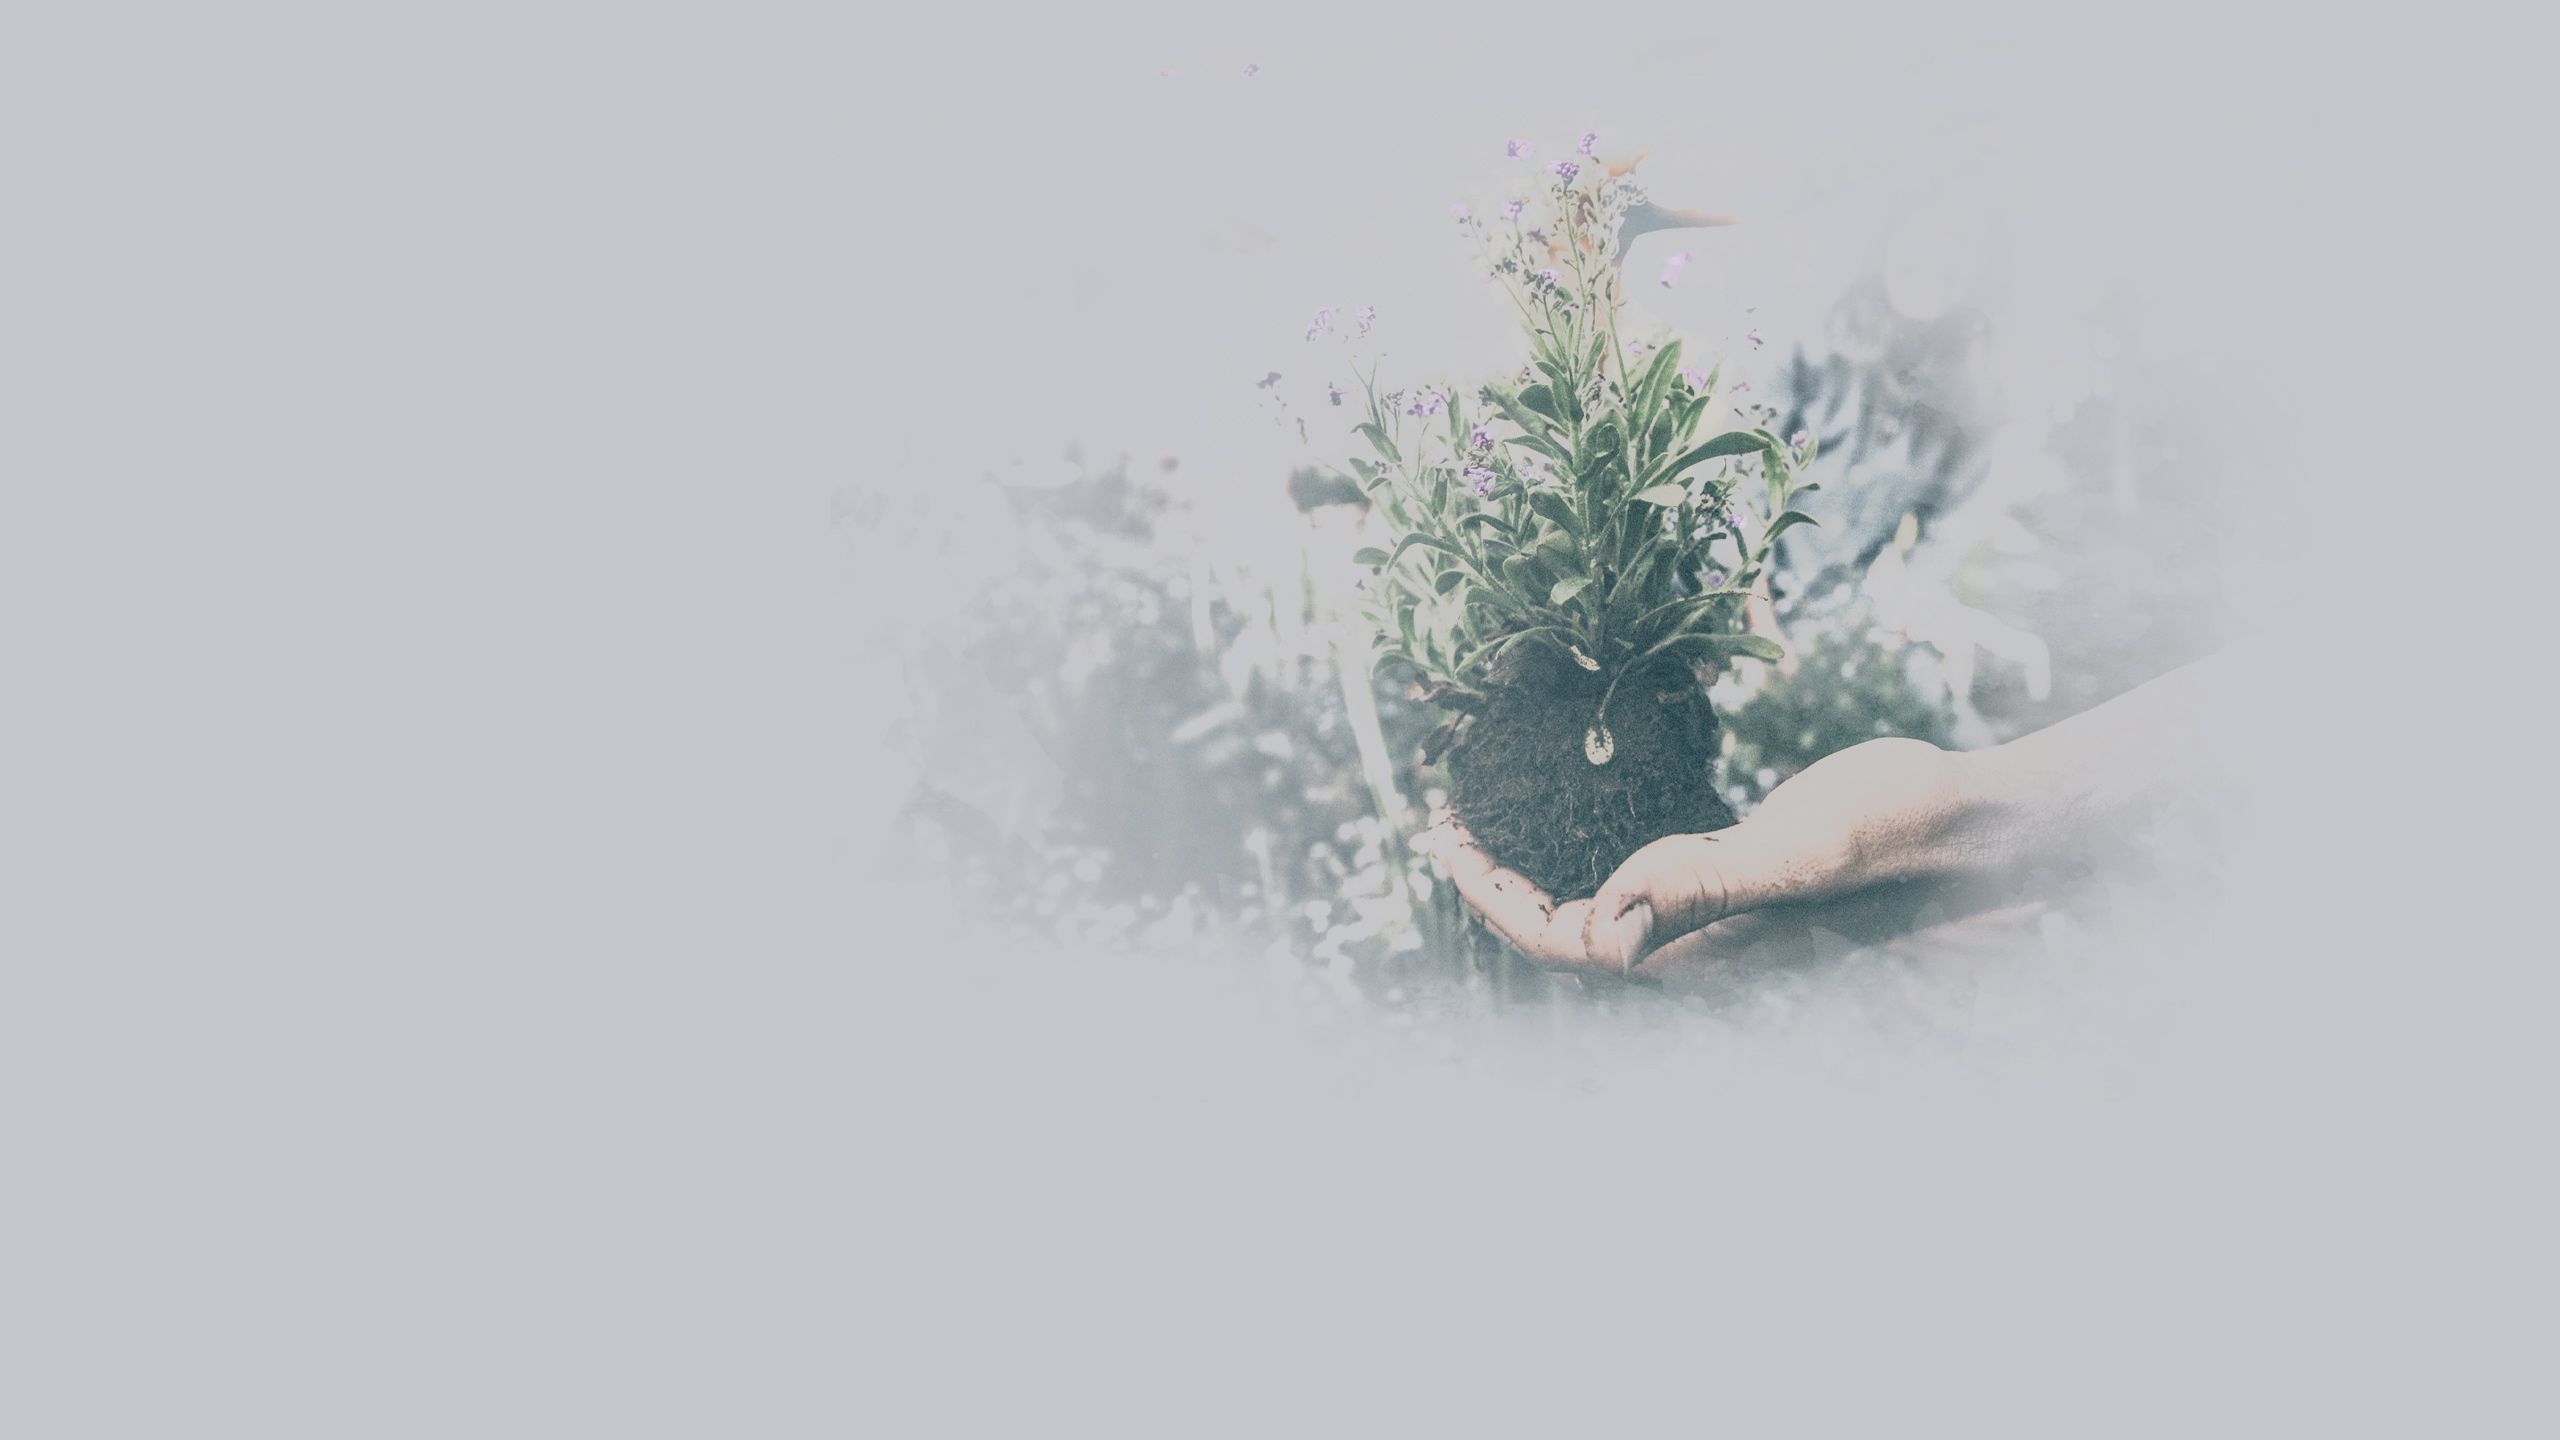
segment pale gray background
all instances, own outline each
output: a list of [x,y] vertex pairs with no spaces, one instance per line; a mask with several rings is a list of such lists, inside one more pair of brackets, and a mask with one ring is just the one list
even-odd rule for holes
[[[0,30],[7,267],[0,299],[0,627],[7,664],[0,1102],[7,1148],[0,1430],[23,1436],[1252,1433],[2530,1433],[2547,1428],[2552,1303],[2543,777],[2549,285],[2538,36],[2439,6],[2387,23],[2320,13],[1468,8],[1410,20],[1304,5],[1213,23],[1174,6],[1051,13],[520,5],[404,8],[14,6]],[[2254,784],[2232,863],[2233,912],[2015,980],[1984,1040],[1953,1046],[1877,1024],[1858,995],[1774,1030],[1552,1033],[1450,1062],[1304,1007],[1253,963],[1165,963],[991,946],[925,894],[866,889],[875,601],[828,532],[829,496],[883,475],[975,474],[1078,429],[1097,444],[1214,409],[1209,389],[1363,274],[1419,296],[1428,259],[1397,237],[1440,214],[1488,137],[1583,127],[1649,135],[1727,204],[1819,232],[1824,179],[1877,163],[2052,202],[2063,235],[2188,324],[2196,366],[2255,386],[2293,464],[2195,523],[2243,528]],[[1338,268],[1254,269],[1175,199],[1227,216],[1267,186],[1293,197],[1286,255],[1351,245]]]

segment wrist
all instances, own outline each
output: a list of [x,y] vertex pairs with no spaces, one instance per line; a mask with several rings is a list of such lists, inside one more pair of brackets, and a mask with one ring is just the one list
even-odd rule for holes
[[2032,759],[2007,744],[1976,751],[1948,752],[1930,851],[1936,877],[1958,879],[1996,875],[2014,870],[2038,853],[2064,842],[2057,823],[2064,799],[2047,775],[2038,775]]
[[1971,873],[1985,862],[1984,841],[2000,831],[1991,813],[2001,776],[1976,753],[1949,751],[1919,740],[1887,738],[1858,747],[1884,763],[1865,766],[1853,803],[1856,811],[1835,889],[1846,892],[1875,885],[1946,879]]

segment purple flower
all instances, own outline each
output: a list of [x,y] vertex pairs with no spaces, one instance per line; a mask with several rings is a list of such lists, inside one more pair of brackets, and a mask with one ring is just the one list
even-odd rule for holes
[[1558,161],[1550,169],[1564,182],[1570,184],[1578,174],[1579,166],[1572,161]]
[[1693,392],[1704,393],[1710,388],[1712,377],[1708,371],[1694,367],[1683,367],[1680,373]]
[[1331,404],[1338,407],[1343,403],[1344,393],[1338,384],[1328,384],[1328,397]]
[[1723,586],[1728,578],[1725,573],[1719,570],[1707,572],[1703,577],[1705,585],[1711,589]]
[[1541,283],[1547,286],[1554,287],[1560,284],[1558,273],[1554,268],[1541,268],[1536,275],[1536,279]]
[[1545,243],[1547,236],[1542,227],[1532,227],[1525,232],[1528,239],[1541,244]]
[[1581,136],[1577,148],[1579,153],[1585,156],[1593,155],[1598,135],[1594,132],[1587,132]]
[[1812,437],[1808,429],[1799,429],[1790,437],[1790,445],[1799,450],[1806,448],[1812,441]]
[[1485,451],[1492,448],[1494,441],[1488,429],[1480,425],[1473,428],[1469,437],[1469,448],[1473,451]]
[[1692,258],[1690,252],[1678,252],[1666,258],[1660,277],[1660,284],[1665,288],[1671,288]]
[[1305,338],[1310,341],[1316,338],[1319,334],[1329,332],[1333,325],[1334,310],[1330,307],[1324,307],[1315,312],[1305,333]]
[[1261,67],[1256,63],[1248,63],[1244,68],[1243,74],[1248,78],[1257,75]]
[[1506,141],[1506,158],[1528,160],[1532,158],[1532,146],[1526,141],[1517,138]]
[[1446,392],[1437,387],[1425,387],[1416,393],[1415,398],[1406,413],[1419,417],[1427,417],[1438,414],[1446,404]]
[[1761,333],[1755,328],[1746,333],[1746,339],[1753,347],[1758,348],[1765,342]]
[[1489,468],[1479,465],[1466,467],[1463,473],[1465,478],[1480,498],[1489,498],[1492,489],[1496,479],[1496,472]]
[[1738,381],[1731,387],[1737,393],[1750,391],[1751,387],[1747,381]]
[[1266,374],[1257,384],[1257,388],[1268,389],[1272,387],[1282,378],[1280,372],[1273,371]]
[[1360,333],[1365,334],[1374,326],[1377,315],[1376,307],[1372,305],[1364,305],[1357,310],[1354,317],[1359,326]]
[[1502,208],[1502,213],[1505,219],[1515,220],[1519,219],[1524,209],[1524,202],[1517,199],[1506,201]]

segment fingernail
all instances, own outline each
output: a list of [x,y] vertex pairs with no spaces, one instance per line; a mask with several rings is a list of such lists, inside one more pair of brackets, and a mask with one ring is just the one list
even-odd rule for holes
[[1621,961],[1622,973],[1631,972],[1649,933],[1652,917],[1649,904],[1642,901],[1632,902],[1610,925],[1609,938]]

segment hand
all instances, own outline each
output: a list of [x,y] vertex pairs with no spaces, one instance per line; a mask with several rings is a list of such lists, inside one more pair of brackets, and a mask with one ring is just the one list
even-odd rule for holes
[[[1496,863],[1454,818],[1443,818],[1425,837],[1466,903],[1506,940],[1536,963],[1573,971],[1624,976],[1644,966],[1657,973],[1713,960],[1716,936],[1699,933],[1743,913],[1835,901],[1831,928],[1851,936],[1878,928],[1903,908],[1875,892],[1896,882],[1959,874],[1987,852],[1957,756],[1916,740],[1874,740],[1827,757],[1777,788],[1748,820],[1715,833],[1669,836],[1640,850],[1613,873],[1595,897],[1560,904],[1522,876]],[[1724,928],[1726,938],[1759,942],[1773,928],[1768,916]]]

